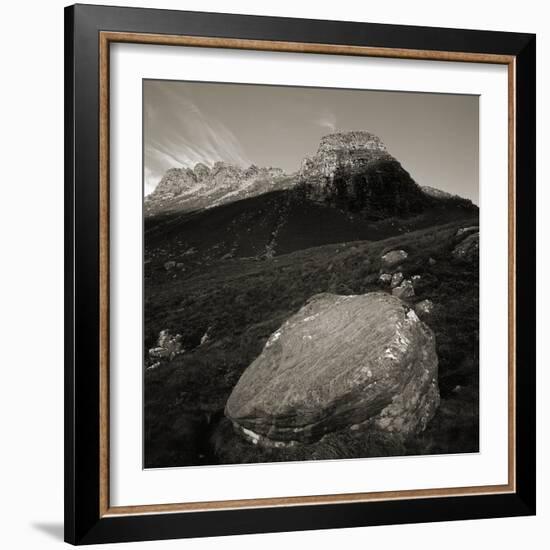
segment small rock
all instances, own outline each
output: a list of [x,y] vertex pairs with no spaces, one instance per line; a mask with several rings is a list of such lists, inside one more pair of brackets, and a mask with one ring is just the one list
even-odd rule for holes
[[176,264],[176,268],[180,270],[185,271],[184,266],[186,264],[179,262]]
[[477,226],[469,226],[471,227],[459,228],[456,234],[456,237],[466,236],[467,235],[475,232],[479,232],[479,227]]
[[429,315],[433,312],[434,305],[432,301],[428,299],[425,299],[415,304],[414,308],[417,314],[421,317],[423,317]]
[[400,285],[404,278],[403,273],[401,272],[396,272],[398,273],[394,273],[391,279],[391,288],[394,288]]
[[408,257],[408,253],[403,250],[393,250],[383,255],[381,258],[383,265],[387,267],[392,267],[396,266],[400,264]]
[[438,262],[433,258],[431,256],[428,261],[429,265],[433,266],[434,265]]
[[170,271],[176,267],[176,262],[174,261],[168,261],[164,263],[164,267],[166,271]]
[[167,329],[160,331],[157,343],[158,347],[149,350],[149,355],[151,358],[166,359],[172,360],[177,355],[184,353],[184,350],[181,343],[182,336],[179,334],[174,335]]
[[381,284],[387,285],[391,283],[392,279],[392,275],[388,273],[382,273],[379,277],[378,279]]
[[162,347],[157,347],[149,349],[149,357],[156,359],[162,359],[169,358],[170,354],[170,353],[166,348]]
[[200,346],[201,346],[207,343],[210,339],[209,335],[210,327],[205,331],[205,332],[201,338],[200,342]]
[[405,300],[411,298],[415,296],[414,288],[410,280],[406,279],[397,287],[392,290],[392,294],[397,297]]

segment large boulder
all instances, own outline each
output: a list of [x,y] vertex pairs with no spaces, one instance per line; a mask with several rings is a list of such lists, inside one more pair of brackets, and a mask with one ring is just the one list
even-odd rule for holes
[[318,294],[271,335],[259,357],[246,369],[227,401],[225,412],[237,431],[252,443],[269,446],[284,446],[317,441],[327,433],[343,430],[380,430],[404,436],[423,430],[439,405],[437,374],[438,363],[433,333],[403,301],[383,291],[355,296]]

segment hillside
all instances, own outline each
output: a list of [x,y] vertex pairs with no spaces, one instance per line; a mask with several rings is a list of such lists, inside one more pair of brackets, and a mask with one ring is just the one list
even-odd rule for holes
[[[325,245],[283,254],[263,263],[251,258],[215,259],[189,272],[165,271],[160,260],[151,260],[145,287],[145,350],[153,347],[160,330],[169,329],[181,335],[185,353],[158,368],[145,370],[145,434],[146,466],[153,467],[243,461],[297,460],[304,458],[326,458],[477,451],[478,441],[477,415],[478,397],[478,261],[458,261],[451,253],[460,238],[456,236],[458,229],[478,224],[476,216],[372,242],[359,241]],[[223,418],[223,409],[228,396],[243,371],[261,351],[269,335],[316,293],[361,294],[382,288],[379,278],[381,254],[395,248],[405,249],[410,254],[402,269],[404,276],[421,275],[415,286],[417,302],[428,297],[436,305],[430,325],[435,332],[439,359],[439,381],[442,401],[438,413],[422,436],[408,442],[405,447],[394,448],[391,443],[365,441],[342,434],[309,447],[308,456],[295,455],[291,450],[261,450],[239,439]]]
[[151,260],[157,260],[157,267],[161,270],[163,262],[174,261],[181,264],[186,269],[192,269],[212,260],[222,258],[250,257],[264,259],[299,250],[326,244],[359,240],[378,240],[417,229],[477,215],[477,208],[451,200],[441,200],[430,203],[421,213],[405,218],[388,216],[380,220],[367,220],[361,213],[353,212],[326,202],[313,200],[300,188],[268,193],[255,197],[213,208],[189,213],[173,213],[145,218],[145,248],[146,274],[152,267]]

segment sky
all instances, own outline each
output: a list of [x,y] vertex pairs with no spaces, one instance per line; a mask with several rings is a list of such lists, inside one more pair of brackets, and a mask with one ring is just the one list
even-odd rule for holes
[[279,167],[289,173],[298,170],[304,157],[315,155],[321,137],[330,133],[357,130],[366,130],[379,136],[392,154],[420,185],[426,185],[468,198],[478,205],[479,137],[478,96],[257,85],[147,80],[143,83],[144,149],[144,180],[145,194],[152,192],[166,170],[175,167],[193,167],[198,161],[210,166],[220,160],[246,167],[250,165]]

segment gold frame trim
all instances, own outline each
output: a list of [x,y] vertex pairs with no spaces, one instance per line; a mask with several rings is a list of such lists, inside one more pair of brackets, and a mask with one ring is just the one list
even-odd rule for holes
[[[99,32],[99,85],[100,91],[99,118],[99,146],[100,154],[99,205],[100,323],[100,393],[99,398],[100,460],[99,517],[268,507],[328,504],[458,496],[516,493],[516,430],[515,419],[516,393],[515,290],[516,286],[515,199],[516,190],[515,169],[515,115],[516,63],[515,56],[490,54],[400,49],[309,43],[304,43],[140,33],[103,32]],[[508,335],[509,339],[508,380],[508,483],[504,485],[358,493],[200,502],[111,507],[109,495],[109,312],[109,50],[113,42],[216,48],[378,57],[501,64],[508,66],[508,301]]]

